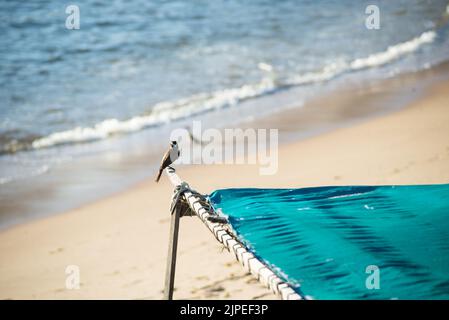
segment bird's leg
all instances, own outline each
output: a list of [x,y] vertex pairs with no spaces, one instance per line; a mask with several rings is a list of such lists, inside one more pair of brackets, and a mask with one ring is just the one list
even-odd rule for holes
[[168,168],[173,172],[175,172],[174,166],[173,168],[171,165],[168,165],[167,168]]

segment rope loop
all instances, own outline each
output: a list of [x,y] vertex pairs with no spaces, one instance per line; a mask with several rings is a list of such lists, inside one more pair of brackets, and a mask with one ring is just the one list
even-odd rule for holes
[[184,193],[187,191],[191,191],[191,189],[187,183],[186,182],[182,182],[181,184],[175,187],[171,202],[170,209],[171,214],[173,214],[175,210],[179,205],[181,209],[181,213],[180,216],[190,216],[194,215],[194,214],[185,198]]
[[195,190],[191,188],[185,181],[175,187],[170,208],[171,215],[179,204],[181,207],[181,216],[192,216],[196,215],[195,210],[189,203],[186,198],[185,192],[190,192],[191,196],[193,196],[200,200],[197,202],[205,209],[208,214],[206,219],[212,222],[219,223],[223,224],[228,222],[226,218],[218,215],[209,200],[207,196],[201,194]]

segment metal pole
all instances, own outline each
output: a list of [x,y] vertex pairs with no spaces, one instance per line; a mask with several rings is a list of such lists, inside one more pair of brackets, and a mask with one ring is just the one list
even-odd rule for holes
[[[270,267],[261,262],[253,253],[249,252],[243,244],[237,240],[235,236],[230,233],[229,229],[223,227],[223,224],[213,222],[207,219],[209,215],[208,211],[201,203],[200,199],[189,191],[185,191],[182,196],[188,202],[190,207],[198,217],[208,228],[214,235],[218,241],[224,245],[230,252],[234,253],[235,258],[242,263],[246,270],[254,275],[258,280],[269,288],[283,299],[292,300],[310,299],[310,297],[295,292],[291,286],[280,278],[272,271]],[[182,181],[174,171],[167,168],[165,171],[171,182],[175,187],[181,185]],[[167,271],[171,264],[168,260]],[[173,250],[169,250],[169,258],[172,251]],[[173,268],[173,279],[174,277],[174,266]],[[176,258],[176,248],[174,257]],[[166,289],[167,287],[167,279],[166,281]],[[173,213],[172,220],[172,225],[173,221]]]
[[164,293],[164,300],[172,300],[173,298],[174,282],[175,278],[176,260],[178,240],[179,228],[181,206],[179,204],[175,209],[175,211],[171,217],[171,222],[169,240],[169,244],[167,262],[165,278]]

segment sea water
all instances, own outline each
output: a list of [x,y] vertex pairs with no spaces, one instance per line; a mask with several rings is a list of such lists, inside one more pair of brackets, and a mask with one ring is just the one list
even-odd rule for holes
[[228,189],[215,191],[210,196],[215,208],[228,216],[232,227],[247,247],[266,263],[282,278],[287,281],[300,292],[318,299],[449,299],[449,184],[439,185],[392,186],[345,186],[292,189]]
[[[449,58],[449,49],[447,1],[379,1],[380,30],[366,29],[366,3],[358,1],[233,1],[104,1],[76,1],[80,11],[80,30],[66,29],[66,4],[55,1],[35,1],[0,3],[0,156],[52,147],[72,145],[111,138],[119,134],[127,134],[172,123],[180,119],[196,117],[212,110],[236,108],[235,116],[242,102],[267,96],[293,86],[307,86],[307,92],[313,92],[315,86],[334,80],[344,74],[371,77],[378,73],[388,75],[427,68]],[[29,152],[27,157],[17,157],[19,176],[29,162],[39,156]],[[17,179],[10,168],[0,173],[0,185]],[[265,111],[256,109],[254,116]],[[282,105],[276,102],[276,108],[281,109]],[[5,167],[9,162],[0,162]]]

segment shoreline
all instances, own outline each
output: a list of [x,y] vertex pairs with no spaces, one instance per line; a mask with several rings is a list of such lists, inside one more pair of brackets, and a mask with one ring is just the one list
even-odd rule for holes
[[[105,150],[100,154],[96,152],[79,159],[58,165],[43,175],[29,178],[27,182],[20,180],[4,186],[0,197],[0,212],[1,216],[0,232],[15,226],[55,215],[91,204],[103,199],[115,196],[140,184],[147,179],[151,179],[159,163],[159,157],[166,148],[163,144],[147,146],[145,139],[149,133],[143,133],[130,138],[131,148],[126,152],[118,147],[107,149],[109,144],[127,145],[128,136],[117,137],[118,141],[103,141]],[[323,94],[311,99],[301,106],[294,104],[292,108],[273,113],[266,114],[253,120],[244,117],[237,126],[243,128],[279,128],[280,145],[310,138],[330,131],[360,123],[400,110],[423,94],[428,87],[449,78],[449,61],[426,70],[360,83],[351,82],[331,88],[325,87]],[[277,94],[270,98],[270,104],[286,104],[284,93],[290,98],[296,94],[294,91]],[[257,103],[267,103],[257,99],[243,106],[247,113],[257,114]],[[228,112],[224,110],[217,110],[202,121],[206,124],[220,112]],[[94,150],[96,143],[77,146],[80,150]],[[161,143],[170,131],[168,127],[159,132]],[[182,127],[184,122],[180,122],[177,126]]]
[[[172,191],[170,184],[164,176],[159,185],[154,184],[152,179],[144,181],[125,191],[63,213],[17,225],[0,232],[0,299],[119,299],[161,299],[162,293],[169,225],[168,207]],[[195,189],[205,194],[220,188],[242,187],[287,188],[324,185],[373,184],[428,184],[449,182],[449,126],[449,109],[446,105],[449,97],[449,80],[427,87],[425,94],[403,109],[320,134],[309,138],[281,144],[279,152],[279,172],[273,176],[259,176],[258,166],[250,165],[225,166],[221,165],[178,167],[178,174]],[[224,252],[206,228],[195,218],[183,218],[181,223],[174,299],[273,299],[273,295],[243,270],[229,253]],[[68,265],[79,265],[81,276],[81,290],[69,290],[64,287],[66,278],[65,269]]]

